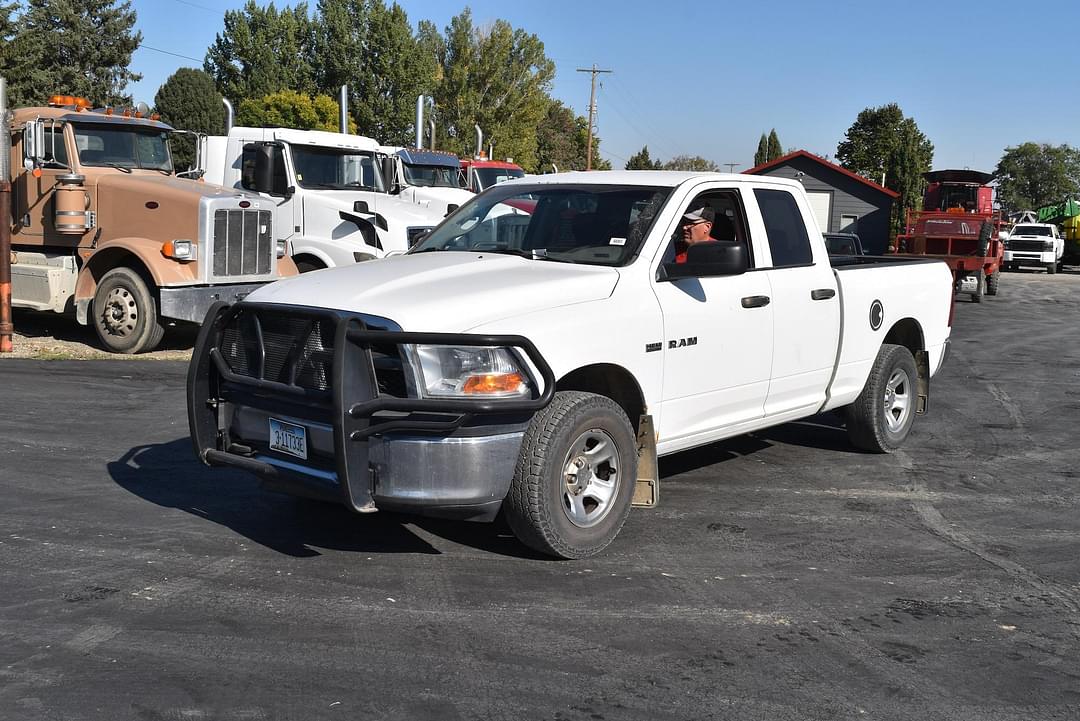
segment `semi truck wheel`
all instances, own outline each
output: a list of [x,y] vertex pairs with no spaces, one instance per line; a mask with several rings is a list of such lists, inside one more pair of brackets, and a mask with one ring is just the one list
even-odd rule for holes
[[132,354],[150,350],[157,346],[164,334],[164,328],[158,317],[155,299],[142,278],[136,271],[128,268],[116,268],[103,275],[94,297],[92,311],[94,327],[100,340],[108,350],[119,353]]
[[524,437],[514,478],[503,505],[506,519],[517,538],[531,548],[545,554],[566,559],[580,559],[596,554],[610,544],[621,528],[630,510],[637,473],[637,458],[635,434],[629,420],[620,406],[607,397],[578,391],[557,392],[551,404],[535,415]]
[[856,399],[847,409],[847,430],[851,443],[862,450],[879,453],[889,453],[899,448],[908,436],[915,416],[917,371],[914,359],[910,351],[903,345],[882,344],[864,388]]
[[992,273],[986,278],[986,294],[990,296],[994,296],[998,295],[1000,275],[1000,270]]

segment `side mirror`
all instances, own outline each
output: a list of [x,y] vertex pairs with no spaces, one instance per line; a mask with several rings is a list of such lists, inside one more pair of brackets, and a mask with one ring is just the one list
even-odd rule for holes
[[391,156],[383,156],[380,163],[384,183],[389,193],[397,192],[399,185],[397,181],[397,169],[396,158]]
[[27,121],[23,134],[23,150],[25,159],[39,163],[44,160],[45,153],[44,122],[40,120],[35,120],[31,121]]
[[292,198],[296,191],[296,187],[291,185],[285,189],[284,194],[284,198],[287,200]]
[[272,194],[274,186],[274,157],[275,146],[268,144],[258,144],[255,149],[254,189],[258,192]]
[[709,241],[690,245],[687,250],[686,263],[667,263],[663,265],[664,279],[671,280],[688,278],[739,275],[746,272],[749,266],[746,247],[737,241]]
[[369,206],[367,202],[363,200],[356,200],[353,205],[353,211],[357,213],[370,214]]
[[446,216],[448,216],[459,208],[460,206],[459,204],[451,203],[447,205],[447,209]]

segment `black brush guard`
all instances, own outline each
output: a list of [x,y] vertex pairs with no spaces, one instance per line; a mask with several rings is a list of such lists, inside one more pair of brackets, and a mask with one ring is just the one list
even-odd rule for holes
[[[375,511],[367,438],[388,432],[449,433],[483,415],[532,414],[550,404],[555,391],[555,378],[548,364],[530,341],[524,336],[405,332],[369,328],[362,317],[342,311],[271,304],[217,302],[210,308],[198,336],[188,371],[187,386],[189,428],[196,456],[209,466],[230,466],[251,472],[273,485],[295,487],[298,479],[288,471],[253,457],[251,448],[232,442],[226,408],[231,403],[263,409],[288,408],[287,412],[333,425],[334,465],[340,496],[325,499],[339,501],[359,512]],[[524,399],[470,399],[398,398],[379,393],[370,347],[375,345],[425,344],[515,348],[524,354],[539,372],[544,390],[540,393],[534,378],[532,398]],[[323,391],[296,385],[294,368],[287,383],[234,373],[219,350],[225,328],[240,311],[294,314],[335,324],[331,389]],[[382,412],[393,412],[397,417],[388,419],[375,417]],[[260,346],[264,361],[266,347]]]

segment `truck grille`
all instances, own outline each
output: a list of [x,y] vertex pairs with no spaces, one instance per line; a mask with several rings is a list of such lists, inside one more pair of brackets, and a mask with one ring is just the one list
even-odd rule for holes
[[215,278],[263,275],[270,274],[272,256],[275,250],[272,235],[272,212],[265,210],[219,209],[214,212],[213,225],[213,260],[212,273]]
[[[279,312],[262,308],[258,310],[242,309],[223,329],[219,351],[231,371],[237,375],[295,386],[309,391],[328,392],[333,390],[334,345],[337,323],[336,319],[325,315],[309,315],[285,309]],[[401,346],[394,344],[373,344],[368,350],[375,373],[380,394],[401,398],[409,397]]]
[[1022,239],[1010,239],[1008,242],[1008,249],[1015,251],[1040,252],[1053,250],[1053,243],[1040,240]]

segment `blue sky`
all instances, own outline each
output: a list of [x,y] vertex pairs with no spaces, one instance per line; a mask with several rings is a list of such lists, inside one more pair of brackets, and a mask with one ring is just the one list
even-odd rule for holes
[[[992,171],[1006,146],[1028,141],[1080,146],[1080,52],[1070,36],[1080,20],[1080,3],[1037,1],[1020,4],[994,0],[885,3],[875,0],[644,1],[638,0],[475,0],[469,3],[477,25],[501,18],[540,37],[558,69],[552,94],[584,115],[589,101],[589,75],[574,70],[594,64],[616,71],[602,77],[598,100],[598,129],[603,153],[617,169],[646,143],[654,158],[693,153],[721,163],[738,163],[736,171],[750,167],[760,133],[775,127],[784,148],[802,148],[830,157],[860,109],[897,101],[935,145],[934,168],[963,167]],[[221,26],[224,10],[243,6],[243,0],[133,0],[144,45],[133,56],[133,69],[145,78],[131,87],[136,99],[151,102],[159,85],[180,66],[197,67]],[[466,5],[448,0],[399,0],[413,23],[428,18],[441,28]]]

